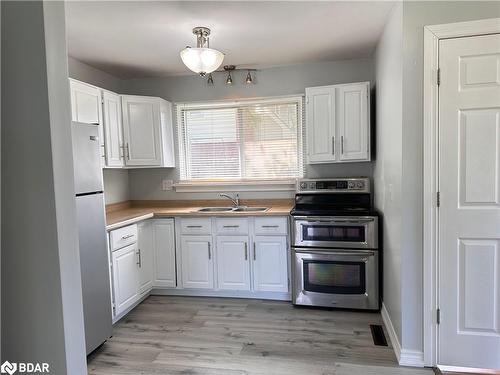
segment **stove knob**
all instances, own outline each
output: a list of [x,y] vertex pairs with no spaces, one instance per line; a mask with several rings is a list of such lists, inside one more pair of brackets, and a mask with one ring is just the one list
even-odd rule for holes
[[356,187],[359,189],[363,189],[364,187],[364,183],[360,181],[358,183],[357,181]]
[[301,190],[305,190],[307,187],[307,183],[305,182],[301,182],[300,184],[300,188]]
[[350,181],[349,183],[348,181],[348,189],[354,189],[355,187],[355,186],[354,182]]

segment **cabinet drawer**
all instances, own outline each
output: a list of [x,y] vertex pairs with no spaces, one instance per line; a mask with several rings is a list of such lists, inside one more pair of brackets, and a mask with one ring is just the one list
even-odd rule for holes
[[260,235],[287,234],[288,230],[288,221],[286,217],[278,217],[280,218],[272,217],[256,217],[255,220],[255,234]]
[[211,234],[211,218],[186,218],[181,220],[181,234]]
[[114,251],[122,248],[126,246],[137,242],[137,226],[136,224],[124,227],[114,230],[110,232],[110,238],[111,250]]
[[217,234],[235,235],[236,234],[248,234],[249,231],[248,226],[248,218],[217,218],[216,221],[216,230]]

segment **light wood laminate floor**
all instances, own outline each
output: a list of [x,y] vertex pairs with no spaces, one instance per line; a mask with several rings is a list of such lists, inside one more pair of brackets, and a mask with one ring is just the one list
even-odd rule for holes
[[369,324],[383,324],[379,313],[372,313],[322,310],[294,307],[288,302],[241,299],[151,296],[115,325],[113,337],[88,358],[89,374],[215,374],[219,375],[248,374],[298,375],[335,374],[433,374],[431,370],[398,368],[392,347],[374,346]]

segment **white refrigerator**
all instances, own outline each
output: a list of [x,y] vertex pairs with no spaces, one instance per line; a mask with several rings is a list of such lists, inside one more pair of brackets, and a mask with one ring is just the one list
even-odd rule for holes
[[100,149],[98,135],[98,126],[94,124],[72,122],[72,131],[77,220],[79,229],[79,243],[82,284],[82,291],[86,344],[87,355],[107,340],[112,334],[112,320],[109,272],[105,224],[105,214]]

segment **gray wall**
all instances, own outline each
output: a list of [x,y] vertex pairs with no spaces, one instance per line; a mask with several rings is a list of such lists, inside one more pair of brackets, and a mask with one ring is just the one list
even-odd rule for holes
[[86,374],[86,364],[75,204],[71,150],[69,88],[67,78],[66,47],[63,2],[1,2],[2,52],[1,76],[2,84],[2,174],[2,209],[1,213],[2,237],[2,284],[2,358],[11,361],[49,362],[51,373],[62,374]]
[[80,80],[87,83],[112,91],[119,93],[122,88],[122,80],[110,74],[83,63],[77,60],[70,56],[68,56],[68,61],[69,77]]
[[403,54],[403,4],[397,4],[393,9],[377,47],[375,55],[376,104],[376,143],[377,157],[374,167],[375,205],[378,210],[383,213],[383,249],[384,253],[383,262],[383,300],[390,317],[400,344],[402,339],[401,269],[402,234],[401,219],[402,136],[402,86],[403,74],[402,70]]
[[402,256],[402,287],[403,325],[402,346],[406,349],[422,350],[422,254],[423,220],[422,216],[423,204],[423,130],[422,126],[423,116],[423,26],[428,25],[500,17],[500,2],[461,1],[451,2],[447,1],[437,2],[423,2],[404,2],[403,15],[404,48],[403,63],[403,127],[402,138],[403,160],[402,191],[403,196],[402,205],[402,234],[405,246]]
[[103,169],[104,190],[105,200],[106,204],[111,204],[125,201],[129,200],[130,195],[129,186],[129,171],[120,169]]
[[[243,72],[237,73],[234,86],[225,86],[223,74],[214,76],[215,84],[212,88],[206,85],[206,80],[194,75],[159,78],[133,79],[123,81],[123,93],[132,94],[158,96],[172,102],[214,100],[303,94],[306,87],[362,81],[373,81],[373,59],[368,59],[315,63],[271,68],[258,71],[255,75],[255,85],[247,85],[243,83],[244,77]],[[130,184],[130,198],[135,199],[205,199],[217,197],[215,193],[177,193],[173,191],[161,191],[161,179],[179,180],[179,173],[177,169],[130,170],[129,174]],[[309,177],[362,176],[372,176],[372,163],[354,163],[352,164],[307,166],[305,174]],[[253,192],[240,194],[245,198],[287,198],[293,196],[293,192]]]

